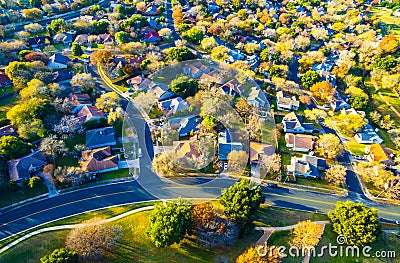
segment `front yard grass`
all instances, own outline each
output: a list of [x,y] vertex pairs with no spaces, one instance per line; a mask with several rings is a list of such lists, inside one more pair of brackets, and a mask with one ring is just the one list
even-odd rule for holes
[[[26,199],[41,195],[47,193],[48,191],[46,186],[42,184],[35,188],[24,188],[14,192],[9,188],[5,182],[3,183],[2,181],[0,188],[0,208],[3,207],[22,201]],[[0,179],[6,181],[8,181],[5,179]]]
[[300,177],[296,177],[296,184],[300,185],[309,186],[315,187],[328,189],[332,190],[341,191],[343,190],[342,187],[333,186],[326,181],[320,178],[312,179],[311,178],[309,179]]
[[328,217],[324,214],[317,213],[311,212],[306,212],[275,207],[264,204],[262,204],[260,209],[257,213],[257,216],[255,222],[256,226],[266,226],[279,227],[292,225],[297,223],[300,221],[306,220],[319,221],[328,220]]
[[365,149],[366,145],[358,143],[359,142],[348,142],[346,143],[349,149],[351,154],[353,155],[357,155],[362,156],[366,154]]
[[127,168],[125,169],[119,169],[119,170],[102,173],[100,175],[100,180],[108,180],[121,178],[128,177],[129,175],[129,169]]
[[78,159],[73,157],[74,156],[61,156],[56,158],[56,166],[64,167],[65,166],[79,166]]

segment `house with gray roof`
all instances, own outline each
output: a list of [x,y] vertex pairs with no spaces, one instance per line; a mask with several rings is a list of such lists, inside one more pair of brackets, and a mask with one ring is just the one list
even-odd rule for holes
[[289,97],[282,91],[278,91],[276,95],[277,101],[277,108],[280,110],[290,111],[291,110],[298,110],[300,103],[296,98],[295,96]]
[[41,170],[47,163],[46,158],[43,152],[38,151],[22,157],[21,158],[8,161],[8,169],[10,180],[19,181],[23,179],[30,179],[33,175]]
[[70,61],[70,59],[66,56],[63,55],[59,53],[55,53],[54,55],[50,57],[48,62],[47,67],[53,70],[64,69],[68,68],[68,64]]
[[384,140],[378,135],[377,130],[374,129],[371,124],[366,124],[365,126],[358,131],[357,132],[354,136],[358,143],[365,144],[381,144]]
[[239,142],[231,142],[227,143],[219,143],[218,156],[220,161],[228,161],[228,155],[233,151],[239,151],[243,150],[243,147],[241,143]]
[[282,124],[284,132],[288,133],[292,133],[296,134],[301,133],[311,134],[312,133],[314,129],[314,125],[311,123],[303,123],[302,120],[302,116],[297,115],[295,112],[291,112],[284,116],[282,120]]
[[199,129],[198,127],[202,120],[199,118],[195,116],[184,116],[186,117],[174,118],[169,120],[169,124],[173,129],[177,129],[178,132],[180,137],[189,136],[191,132],[195,132]]
[[103,147],[108,146],[115,146],[116,144],[116,132],[114,128],[115,127],[103,127],[105,128],[101,128],[90,130],[89,129],[86,133],[86,144],[87,148],[91,149]]
[[325,170],[328,166],[325,159],[313,156],[308,155],[304,155],[300,158],[295,156],[292,156],[290,165],[286,166],[288,174],[291,175],[295,176],[299,176],[307,178],[317,178],[321,177],[321,172]]

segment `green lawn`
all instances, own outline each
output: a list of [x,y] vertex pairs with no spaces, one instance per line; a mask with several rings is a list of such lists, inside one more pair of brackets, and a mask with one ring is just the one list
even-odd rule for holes
[[341,187],[337,187],[330,184],[326,181],[320,178],[314,179],[308,179],[300,177],[296,177],[296,184],[308,186],[323,188],[340,191],[343,190]]
[[[0,208],[3,207],[22,201],[26,199],[34,197],[48,192],[47,187],[42,184],[35,188],[29,188],[19,189],[18,191],[14,192],[10,190],[7,186],[2,186],[5,184],[1,183],[0,184]],[[4,180],[6,179],[1,179]]]
[[[201,247],[190,237],[182,242],[178,245],[176,244],[166,248],[155,248],[145,233],[148,226],[150,224],[149,219],[150,211],[146,211],[126,217],[113,223],[123,228],[124,235],[115,251],[107,253],[106,257],[102,262],[109,263],[113,262],[118,263],[127,262],[194,262],[192,263],[202,262],[207,263],[214,262],[218,256],[223,255],[229,258],[231,262],[249,246],[254,245],[257,240],[261,237],[262,233],[258,231],[254,231],[230,246],[210,249],[205,249]],[[55,249],[63,246],[68,231],[56,231],[42,234],[34,237],[18,245],[4,253],[0,262],[38,262],[41,257]]]
[[297,223],[300,221],[308,220],[317,221],[328,220],[328,218],[325,214],[313,213],[306,212],[274,207],[265,205],[261,205],[261,209],[257,212],[257,216],[255,222],[256,226],[271,226],[278,227],[292,225]]
[[100,180],[108,180],[120,178],[127,177],[129,176],[129,170],[128,168],[126,169],[122,169],[114,171],[103,173],[100,174]]
[[65,140],[66,147],[71,150],[73,149],[75,145],[81,144],[85,144],[86,142],[86,133],[82,133],[72,137],[69,137],[69,138]]
[[285,257],[283,262],[288,263],[301,263],[303,258],[301,256],[299,257],[291,257],[288,250],[290,247],[290,242],[293,238],[294,236],[292,232],[293,231],[279,231],[273,233],[268,240],[268,245],[272,246],[272,245],[277,247],[282,246],[286,247],[287,249],[284,253],[288,255],[289,256]]
[[78,166],[78,159],[75,158],[71,156],[63,156],[61,157],[57,157],[56,160],[56,166],[62,166],[60,167],[69,166]]
[[365,149],[366,145],[358,143],[359,142],[348,142],[346,143],[349,148],[352,155],[358,155],[362,156],[366,154]]

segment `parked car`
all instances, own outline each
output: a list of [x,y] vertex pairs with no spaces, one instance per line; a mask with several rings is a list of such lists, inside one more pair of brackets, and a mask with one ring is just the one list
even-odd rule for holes
[[278,185],[273,183],[269,183],[268,182],[267,187],[272,188],[277,188],[278,186]]
[[138,150],[138,157],[141,158],[143,156],[142,151],[142,150],[140,147]]

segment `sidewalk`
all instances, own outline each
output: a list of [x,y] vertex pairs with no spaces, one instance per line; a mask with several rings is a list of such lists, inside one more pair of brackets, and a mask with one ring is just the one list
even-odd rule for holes
[[[72,229],[82,224],[75,224],[73,225],[65,225],[49,227],[37,230],[27,234],[10,243],[6,245],[0,249],[0,254],[1,254],[14,246],[27,239],[36,235],[47,232],[54,231],[70,229]],[[155,206],[146,206],[148,207],[143,207],[129,211],[120,215],[104,220],[104,223],[109,223],[120,219],[133,214],[144,211],[148,210],[152,210]]]

